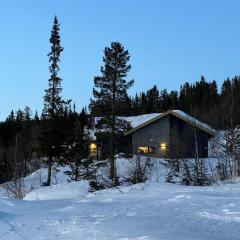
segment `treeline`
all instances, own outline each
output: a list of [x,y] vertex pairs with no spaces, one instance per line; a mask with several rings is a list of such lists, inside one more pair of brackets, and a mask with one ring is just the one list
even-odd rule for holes
[[[161,90],[155,85],[150,89],[146,91],[138,93],[133,97],[127,96],[128,95],[123,96],[121,101],[118,102],[117,114],[121,116],[139,115],[142,114],[163,112],[172,109],[178,109],[198,118],[204,122],[208,123],[211,126],[216,129],[229,129],[234,127],[240,123],[240,76],[235,76],[234,78],[225,80],[222,85],[218,88],[216,81],[206,81],[205,77],[201,75],[201,79],[191,84],[187,82],[181,86],[179,91],[173,90],[169,92],[165,89]],[[91,108],[92,114],[98,116],[102,114],[103,105],[98,105],[93,108]]]
[[[42,115],[40,117],[37,112],[33,115],[29,107],[26,107],[24,110],[12,111],[6,119],[6,120],[0,123],[0,183],[2,183],[21,176],[25,176],[41,167],[46,166],[48,159],[43,157],[49,142],[49,137],[47,134],[49,124],[49,120]],[[71,162],[69,154],[70,154],[66,147],[72,145],[75,141],[77,144],[77,137],[82,138],[81,134],[84,135],[84,128],[87,128],[90,121],[89,116],[84,108],[80,113],[76,112],[75,108],[72,109],[69,105],[69,108],[64,109],[63,114],[54,120],[54,124],[56,131],[54,132],[54,139],[50,140],[54,142],[54,147],[50,146],[50,151],[56,156],[64,156],[64,159],[58,159],[58,164],[63,165]],[[83,151],[82,145],[80,150],[74,145],[75,149],[72,149],[71,153],[72,155],[75,150],[76,154],[81,154]],[[88,154],[85,146],[85,156]]]
[[37,145],[39,134],[39,128],[40,122],[37,114],[33,120],[32,116],[31,111],[29,107],[25,107],[24,111],[19,110],[15,113],[12,111],[5,121],[0,124],[0,182],[8,181],[13,178],[16,171],[14,170],[18,169],[25,175],[30,172],[27,169],[27,163],[30,158],[33,158],[33,150]]
[[[202,76],[200,81],[192,84],[186,83],[182,85],[179,92],[175,91],[168,92],[166,89],[160,91],[156,86],[144,92],[137,94],[133,97],[125,96],[125,98],[119,100],[117,110],[117,115],[130,116],[158,112],[163,112],[172,109],[179,109],[184,111],[199,118],[217,129],[232,129],[240,123],[240,77],[236,77],[224,81],[219,92],[216,81],[208,82]],[[0,125],[0,182],[13,178],[15,167],[24,172],[24,175],[40,167],[40,151],[39,146],[43,130],[48,120],[42,115],[38,116],[37,111],[34,115],[28,106],[24,110],[12,111],[6,119]],[[83,122],[82,127],[91,127],[92,116],[100,116],[104,113],[103,108],[99,105],[93,107],[92,103],[90,106],[91,112],[87,114],[87,108],[83,109],[81,113],[77,113],[74,105],[72,110],[70,105],[64,109],[56,125],[57,131],[55,135],[59,142],[58,146],[64,143],[69,135],[74,132],[74,127],[76,127],[77,121]],[[64,152],[64,149],[56,149],[60,154]],[[43,142],[48,138],[46,136]]]

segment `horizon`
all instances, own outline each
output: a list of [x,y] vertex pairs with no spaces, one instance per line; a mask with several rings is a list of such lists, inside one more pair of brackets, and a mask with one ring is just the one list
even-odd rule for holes
[[[0,26],[1,31],[0,46],[0,64],[1,68],[0,77],[2,91],[0,95],[1,106],[0,119],[4,120],[12,110],[24,109],[28,105],[34,113],[35,109],[40,113],[42,109],[44,91],[47,87],[49,75],[48,68],[49,64],[47,55],[50,49],[49,41],[54,15],[58,16],[60,25],[61,43],[64,49],[61,59],[59,76],[63,79],[63,98],[75,101],[78,112],[82,107],[87,106],[92,95],[93,77],[100,74],[100,68],[102,64],[103,50],[113,41],[120,41],[129,52],[131,57],[130,61],[132,68],[127,78],[136,80],[129,93],[132,97],[137,93],[148,90],[155,85],[160,89],[175,90],[179,91],[181,85],[186,82],[193,83],[200,80],[201,75],[205,76],[206,81],[216,80],[219,88],[225,79],[240,75],[237,52],[240,52],[240,21],[237,16],[240,8],[240,2],[232,0],[230,5],[223,1],[203,1],[196,3],[188,0],[182,1],[160,1],[155,0],[150,3],[146,1],[133,1],[129,2],[125,0],[120,3],[113,3],[109,0],[85,2],[73,1],[69,4],[55,0],[50,3],[46,0],[36,3],[26,0],[19,2],[15,0],[7,3],[1,3]],[[120,13],[120,17],[116,17],[115,9]]]

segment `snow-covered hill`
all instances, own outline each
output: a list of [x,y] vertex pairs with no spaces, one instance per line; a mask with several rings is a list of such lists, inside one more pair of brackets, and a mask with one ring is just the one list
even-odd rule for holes
[[[155,165],[156,171],[148,183],[103,190],[93,193],[88,193],[88,182],[84,181],[67,183],[67,178],[63,173],[65,169],[61,169],[54,178],[54,185],[49,187],[40,187],[39,180],[46,178],[46,169],[41,169],[26,178],[25,183],[29,188],[34,181],[36,189],[27,194],[23,201],[6,197],[2,188],[0,186],[0,240],[37,240],[42,239],[47,240],[64,239],[73,240],[79,239],[90,240],[209,240],[235,240],[240,239],[240,184],[213,185],[209,187],[197,187],[163,183],[164,170],[159,165],[159,170]],[[119,163],[118,167],[122,175],[126,174],[128,162]]]

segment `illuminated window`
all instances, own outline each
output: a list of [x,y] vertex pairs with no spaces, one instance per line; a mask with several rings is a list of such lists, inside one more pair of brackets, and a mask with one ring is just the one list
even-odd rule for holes
[[154,153],[154,147],[140,146],[142,147],[138,147],[138,153]]
[[138,147],[138,153],[147,153],[148,151],[148,147]]
[[161,143],[160,146],[160,150],[162,151],[166,151],[166,147],[167,149],[166,144],[167,143]]
[[97,145],[95,143],[91,143],[89,147],[91,155],[92,154],[98,153],[97,152]]

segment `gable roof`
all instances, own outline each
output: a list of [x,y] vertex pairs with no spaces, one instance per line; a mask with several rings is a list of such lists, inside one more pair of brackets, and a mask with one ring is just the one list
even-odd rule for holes
[[126,121],[130,123],[130,125],[134,128],[154,118],[158,116],[159,116],[160,113],[151,113],[149,114],[145,114],[136,116],[120,117],[119,118]]
[[[121,116],[117,116],[118,119],[123,120],[129,122],[132,128],[134,128],[152,119],[160,114],[161,113],[149,113],[151,114],[146,114],[135,116],[131,116],[125,117]],[[92,131],[96,131],[96,126],[101,119],[103,117],[95,117],[94,119],[93,126],[94,130]],[[104,129],[97,129],[100,131],[104,131]]]
[[191,116],[180,110],[170,110],[168,111],[163,113],[159,113],[155,116],[136,126],[134,126],[132,125],[133,128],[125,133],[125,136],[129,135],[138,130],[164,117],[171,114],[172,115],[184,121],[193,126],[195,126],[203,131],[207,132],[209,134],[214,136],[215,134],[215,130],[210,127],[210,126],[206,124],[201,122],[195,118]]

